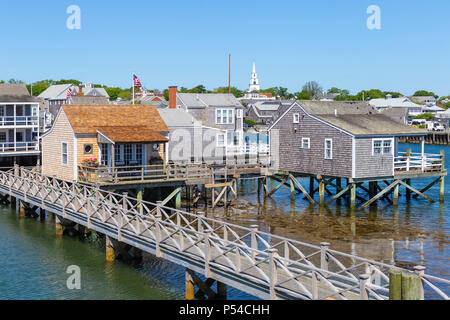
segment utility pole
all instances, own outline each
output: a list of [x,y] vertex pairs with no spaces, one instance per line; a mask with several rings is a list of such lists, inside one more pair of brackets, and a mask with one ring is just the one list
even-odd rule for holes
[[231,54],[229,54],[229,81],[228,92],[230,95],[231,91]]

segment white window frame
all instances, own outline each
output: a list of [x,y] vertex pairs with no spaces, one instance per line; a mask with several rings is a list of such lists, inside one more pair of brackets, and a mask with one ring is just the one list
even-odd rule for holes
[[294,113],[293,116],[293,123],[299,123],[300,121],[300,114],[298,113]]
[[[228,108],[224,108],[220,109],[216,109],[215,114],[215,123],[218,124],[234,124],[234,118],[235,116],[234,109]],[[220,111],[220,117],[218,120],[218,115]],[[229,113],[230,111],[231,113],[231,118],[230,118]],[[231,119],[231,123],[227,120]]]
[[[61,165],[65,167],[68,167],[69,160],[68,155],[69,157],[69,152],[68,143],[63,141],[62,143],[61,141]],[[66,145],[66,163],[64,163],[64,150],[63,145]]]
[[[324,159],[328,160],[332,160],[333,158],[333,139],[325,139],[324,142]],[[327,146],[327,142],[330,142],[330,157],[327,156],[327,150],[328,150]]]
[[[302,149],[310,149],[310,138],[303,137],[302,140]],[[305,147],[305,145],[307,142],[307,147]]]
[[243,110],[241,109],[237,109],[236,112],[237,116],[236,117],[240,119],[243,118]]
[[[228,144],[226,144],[227,138],[226,139],[227,135],[226,133],[218,133],[216,136],[216,146],[219,147],[224,147]],[[219,144],[219,136],[223,136],[223,145]]]
[[[394,148],[394,138],[376,138],[372,139],[372,156],[393,156]],[[374,145],[376,141],[380,141],[381,142],[380,149],[381,147],[381,151],[379,154],[375,154],[375,145]],[[384,143],[387,141],[391,142],[390,143],[390,151],[389,153],[385,153],[384,147],[385,149]]]

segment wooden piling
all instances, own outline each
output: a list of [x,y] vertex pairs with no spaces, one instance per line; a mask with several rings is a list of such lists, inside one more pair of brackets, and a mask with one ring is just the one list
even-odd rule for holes
[[[406,198],[408,201],[411,200],[411,190],[408,188],[406,188]],[[406,179],[405,183],[408,185],[411,185],[411,179]]]
[[396,207],[398,206],[399,190],[399,185],[401,184],[397,184],[394,188],[393,199],[393,206]]
[[195,291],[194,282],[192,277],[188,271],[186,269],[185,276],[185,300],[186,300],[190,301],[195,299]]
[[440,179],[440,202],[442,202],[443,203],[445,199],[445,178],[443,175]]
[[390,270],[389,275],[389,299],[392,300],[402,300],[402,272],[394,269],[395,270]]
[[[336,194],[338,194],[341,190],[342,192],[342,180],[341,178],[337,178],[336,181],[336,188],[337,186]],[[341,198],[340,196],[337,200],[337,204],[340,205],[341,203]]]
[[351,192],[350,203],[350,207],[351,211],[354,211],[356,208],[356,185],[355,183],[351,183],[352,186],[351,187],[350,194]]
[[313,199],[315,191],[314,186],[314,177],[310,177],[310,182],[309,187],[310,191],[310,195]]
[[419,276],[415,274],[409,273],[403,273],[402,276],[402,300],[420,300],[421,298],[421,280]]
[[115,252],[113,244],[110,238],[110,237],[107,236],[105,237],[106,241],[105,245],[106,251],[106,262],[114,262],[115,258]]
[[175,208],[178,210],[182,209],[181,208],[181,188],[180,191],[176,194],[175,201]]
[[55,226],[56,236],[57,236],[61,237],[63,234],[63,230],[64,230],[61,219],[58,215],[55,214]]
[[320,206],[324,206],[325,202],[325,184],[323,179],[321,178],[320,177],[319,184],[319,204]]
[[289,178],[290,186],[290,193],[291,201],[295,201],[295,188],[294,183],[291,178],[290,180]]

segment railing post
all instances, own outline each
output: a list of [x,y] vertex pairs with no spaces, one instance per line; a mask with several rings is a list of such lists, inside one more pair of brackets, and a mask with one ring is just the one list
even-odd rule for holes
[[359,276],[360,282],[360,300],[369,300],[369,295],[367,289],[367,282],[368,284],[369,275],[365,274]]
[[317,272],[313,270],[312,273],[312,299],[314,300],[318,300],[319,298],[318,281],[318,279]]
[[156,217],[155,215],[156,221],[155,226],[156,246],[156,256],[158,257],[162,257],[160,246],[160,244],[162,237],[161,230],[161,226],[160,224],[162,220],[161,207],[161,201],[158,201],[157,204]]
[[258,248],[258,243],[256,234],[258,231],[258,225],[252,225],[250,226],[251,230],[251,243],[252,253],[251,255],[253,260],[256,261],[256,257],[257,255],[256,251]]
[[423,275],[424,277],[426,267],[422,266],[416,266],[414,267],[414,271],[420,278],[420,300],[424,300],[424,286]]
[[276,290],[275,290],[278,278],[277,269],[275,258],[277,257],[278,251],[277,249],[271,248],[272,249],[268,249],[269,257],[269,269],[270,289],[270,298],[271,300],[275,300],[277,299]]
[[204,241],[205,241],[204,245],[205,263],[205,274],[204,274],[206,278],[210,278],[211,276],[210,264],[211,256],[211,252],[210,237],[212,233],[212,231],[211,230],[207,230],[205,234]]
[[321,254],[320,263],[320,268],[324,271],[323,274],[326,279],[328,277],[328,273],[325,271],[328,271],[328,267],[327,252],[329,248],[330,244],[331,243],[326,242],[322,242],[320,245]]

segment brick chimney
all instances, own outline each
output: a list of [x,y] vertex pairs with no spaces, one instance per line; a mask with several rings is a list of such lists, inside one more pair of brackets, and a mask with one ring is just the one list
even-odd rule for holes
[[177,96],[176,98],[178,88],[176,87],[178,86],[170,86],[169,89],[169,108],[172,109],[176,109],[177,105]]

